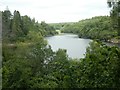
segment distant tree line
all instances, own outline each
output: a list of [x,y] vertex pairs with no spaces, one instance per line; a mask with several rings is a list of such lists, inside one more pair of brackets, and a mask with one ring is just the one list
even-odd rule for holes
[[62,31],[66,33],[74,33],[79,35],[79,37],[84,38],[86,38],[97,39],[106,41],[114,37],[117,37],[118,35],[117,29],[114,28],[111,22],[111,20],[109,16],[97,16],[99,17],[94,17],[90,19],[88,19],[82,20],[71,25],[67,24],[69,25],[65,25]]

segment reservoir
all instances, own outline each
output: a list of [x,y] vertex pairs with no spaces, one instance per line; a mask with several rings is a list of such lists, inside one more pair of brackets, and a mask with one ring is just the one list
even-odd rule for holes
[[83,39],[78,37],[77,35],[73,34],[62,34],[58,35],[49,37],[46,38],[48,42],[48,43],[51,47],[53,51],[57,51],[59,48],[62,49],[66,49],[67,51],[68,57],[73,58],[83,58],[86,56],[84,54],[86,53],[86,49],[89,45],[89,43],[93,40],[87,39]]

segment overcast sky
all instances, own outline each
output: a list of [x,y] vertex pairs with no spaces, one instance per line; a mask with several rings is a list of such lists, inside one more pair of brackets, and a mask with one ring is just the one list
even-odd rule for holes
[[74,22],[78,21],[82,19],[94,17],[94,16],[109,15],[109,9],[106,2],[108,1],[106,0],[0,0],[0,10],[2,10],[2,11],[6,9],[6,6],[8,6],[10,11],[13,13],[14,10],[16,10],[20,11],[21,15],[27,15],[31,17],[32,18],[34,18],[39,21],[39,22],[44,21],[48,23],[52,23],[65,22]]

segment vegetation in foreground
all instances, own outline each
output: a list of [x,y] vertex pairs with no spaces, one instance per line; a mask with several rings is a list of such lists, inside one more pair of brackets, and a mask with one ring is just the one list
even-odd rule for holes
[[79,60],[69,59],[67,55],[65,50],[61,50],[61,49],[56,52],[53,52],[46,42],[41,36],[37,36],[39,37],[35,37],[31,40],[34,44],[27,45],[24,43],[19,43],[14,47],[7,46],[3,46],[3,88],[98,88],[96,87],[103,88],[119,88],[120,82],[120,73],[119,75],[120,69],[120,48],[113,46],[115,47],[109,47],[103,44],[96,42],[92,42],[88,48],[87,47],[87,52],[85,58]]

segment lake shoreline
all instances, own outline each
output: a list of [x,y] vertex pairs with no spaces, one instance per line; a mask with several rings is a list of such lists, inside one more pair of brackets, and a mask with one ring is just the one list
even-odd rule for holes
[[67,55],[68,53],[69,58],[80,58],[78,59],[86,57],[83,55],[86,53],[86,49],[89,45],[89,44],[91,41],[91,39],[87,39],[79,38],[77,34],[63,33],[61,34],[59,34],[51,37],[47,37],[45,38],[48,42],[48,43],[51,47],[53,51],[57,51],[59,49],[66,49],[67,51]]
[[[120,41],[117,41],[120,39],[116,40],[114,39],[108,40],[104,40],[96,39],[94,40],[98,40],[102,42],[108,46],[116,46],[120,47]],[[63,35],[69,34],[76,35],[78,36],[78,37],[78,38],[83,39],[88,39],[93,40],[95,39],[84,37],[79,37],[79,36],[78,34],[70,33],[61,33],[53,35],[49,36],[46,37],[58,36]]]

